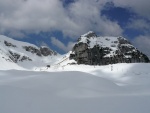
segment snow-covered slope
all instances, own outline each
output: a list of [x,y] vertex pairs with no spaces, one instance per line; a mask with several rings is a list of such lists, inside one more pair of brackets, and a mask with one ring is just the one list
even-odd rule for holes
[[[146,76],[150,76],[150,63],[122,63],[118,64],[114,64],[110,65],[100,66],[81,65],[66,65],[60,66],[56,69],[58,70],[53,70],[52,68],[45,71],[54,72],[59,71],[57,72],[65,71],[74,72],[72,71],[84,72],[96,76],[108,79],[112,81],[116,84],[118,85],[135,84],[139,84],[137,83],[139,82],[143,82],[141,83],[144,84],[150,83],[150,79],[149,78],[148,80]],[[138,79],[138,81],[138,82],[137,82],[135,82],[134,78]]]
[[7,55],[3,52],[0,50],[0,70],[8,70],[12,69],[19,70],[24,70],[24,68],[19,66],[19,65],[15,63],[10,59],[8,55]]
[[49,65],[56,61],[59,56],[60,58],[60,55],[55,52],[47,47],[40,47],[40,48],[32,44],[30,44],[26,42],[17,41],[15,40],[2,35],[0,35],[0,61],[3,62],[3,66],[0,67],[2,68],[0,69],[10,67],[7,69],[16,69],[18,67],[22,67],[26,68],[31,69],[35,67],[46,66],[48,63]]
[[[142,74],[137,74],[136,76],[132,76],[133,84],[130,84],[130,81],[126,82],[126,85],[117,85],[110,79],[106,79],[89,74],[85,73],[72,71],[66,72],[44,72],[22,71],[15,71],[17,70],[9,71],[0,71],[0,113],[149,113],[150,109],[149,104],[150,106],[150,78],[149,74],[142,75],[143,72],[147,73],[147,69],[140,73]],[[80,70],[84,69],[85,70],[84,66],[80,66]],[[88,72],[89,68],[86,67]],[[130,72],[126,74],[130,75]],[[103,73],[98,73],[101,74]]]

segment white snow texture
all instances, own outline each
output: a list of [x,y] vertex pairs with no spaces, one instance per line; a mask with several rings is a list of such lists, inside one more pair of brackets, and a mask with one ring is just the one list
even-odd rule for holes
[[[14,51],[18,52],[22,52],[24,50],[19,50],[23,44],[23,43],[15,41],[4,36],[0,36],[0,88],[0,113],[150,113],[150,63],[138,63],[126,64],[126,63],[101,66],[77,65],[74,60],[69,60],[69,53],[62,55],[55,56],[43,57],[39,57],[31,53],[26,52],[20,54],[25,54],[34,59],[32,62],[28,61],[16,63],[5,60],[9,58],[8,54],[8,49]],[[4,39],[8,40],[14,44],[18,46],[18,50],[2,45]],[[48,63],[51,67],[45,67]],[[24,42],[25,45],[29,45],[28,44]],[[74,63],[74,65],[70,64]]]

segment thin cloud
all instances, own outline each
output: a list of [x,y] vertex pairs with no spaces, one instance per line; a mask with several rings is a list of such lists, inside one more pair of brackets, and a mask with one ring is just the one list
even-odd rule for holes
[[141,35],[141,36],[136,37],[133,42],[135,44],[133,45],[137,45],[135,46],[147,55],[148,55],[150,59],[150,35],[144,35],[146,36]]
[[66,45],[62,42],[56,38],[55,37],[51,37],[51,42],[52,44],[65,52],[67,52],[71,50],[74,45],[74,42],[70,42]]
[[143,30],[150,31],[150,23],[143,19],[133,19],[128,23],[127,28],[129,28],[138,30],[142,30],[145,31]]
[[149,10],[150,12],[150,6],[149,8],[150,1],[148,0],[112,0],[118,8],[118,6],[121,7],[127,8],[135,12],[139,15],[144,17],[150,19],[150,15]]

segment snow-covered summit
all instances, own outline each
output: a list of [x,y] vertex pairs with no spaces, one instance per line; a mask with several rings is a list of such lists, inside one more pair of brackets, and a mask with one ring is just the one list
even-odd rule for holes
[[80,36],[82,37],[96,37],[98,36],[94,33],[96,32],[90,31],[82,35]]
[[[117,63],[126,62],[130,63],[131,62],[149,62],[149,60],[147,56],[141,52],[135,47],[125,38],[121,36],[117,37],[107,36],[97,36],[93,31],[89,31],[89,32],[83,35],[82,34],[73,48],[73,52],[75,53],[75,58],[78,63],[89,64],[101,64],[102,60],[106,63],[103,64]],[[107,60],[106,62],[103,60]]]
[[135,51],[136,50],[138,50],[132,45],[131,44],[129,41],[128,42],[126,38],[120,36],[118,37],[107,36],[101,37],[103,36],[97,36],[93,31],[89,31],[89,32],[83,35],[82,34],[78,41],[78,43],[86,43],[88,46],[88,48],[92,48],[97,45],[101,47],[109,47],[111,50],[115,52],[117,50],[118,50],[119,43],[120,45],[121,43],[123,47],[124,46],[133,47]]

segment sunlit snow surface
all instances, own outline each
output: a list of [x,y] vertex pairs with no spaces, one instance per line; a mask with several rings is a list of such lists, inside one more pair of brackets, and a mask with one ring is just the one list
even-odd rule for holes
[[61,66],[61,64],[58,66],[52,66],[48,69],[44,67],[34,70],[0,70],[0,113],[149,113],[150,111],[150,69],[150,64],[146,64],[119,64],[103,66],[74,65],[69,65]]
[[[7,37],[0,35],[0,113],[150,113],[150,63],[140,63],[126,64],[126,63],[101,66],[77,65],[75,61],[69,59],[70,52],[64,55],[51,56],[45,57],[40,57],[36,55],[26,51],[21,47],[26,46],[32,46],[37,48],[37,46],[23,42],[16,41]],[[96,43],[103,47],[109,46],[114,52],[117,48],[111,46],[112,42],[117,41],[115,36],[110,39],[106,39],[110,37],[93,38],[89,39],[91,42],[89,47],[93,47]],[[32,61],[28,61],[15,63],[10,60],[9,56],[9,50],[32,58]],[[16,45],[16,47],[6,47],[4,44],[5,39],[6,40],[11,43]],[[81,40],[82,42],[86,41],[83,34]]]

